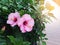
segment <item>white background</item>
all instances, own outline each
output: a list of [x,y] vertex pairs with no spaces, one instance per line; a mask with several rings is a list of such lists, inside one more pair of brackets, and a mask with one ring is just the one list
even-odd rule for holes
[[56,3],[51,0],[46,0],[47,3],[47,1],[50,2],[51,5],[55,6],[55,9],[52,11],[54,15],[55,15],[57,19],[51,19],[54,21],[52,22],[49,24],[50,23],[46,24],[46,31],[48,39],[47,41],[47,45],[60,45],[60,8]]

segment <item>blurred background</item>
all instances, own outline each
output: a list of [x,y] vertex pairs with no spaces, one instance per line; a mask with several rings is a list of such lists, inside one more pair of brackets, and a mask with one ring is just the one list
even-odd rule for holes
[[52,22],[51,22],[47,24],[46,25],[46,31],[48,39],[47,41],[47,45],[60,45],[60,0],[47,0],[44,2],[49,2],[50,4],[54,6],[54,10],[52,12],[56,18],[57,19],[52,18]]

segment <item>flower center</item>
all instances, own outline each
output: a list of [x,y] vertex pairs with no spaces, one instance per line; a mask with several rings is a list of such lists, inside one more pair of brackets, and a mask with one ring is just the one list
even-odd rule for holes
[[17,20],[17,18],[14,18],[14,22],[18,21]]
[[27,21],[25,21],[24,20],[23,25],[26,25],[27,23]]

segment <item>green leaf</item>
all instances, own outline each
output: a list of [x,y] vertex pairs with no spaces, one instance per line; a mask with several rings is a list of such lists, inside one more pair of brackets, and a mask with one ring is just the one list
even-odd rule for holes
[[46,35],[47,34],[43,34],[42,32],[42,37],[45,37]]
[[35,0],[32,0],[33,4],[35,4]]
[[17,44],[15,45],[23,45],[23,38],[21,37],[16,37],[16,42]]
[[5,6],[1,8],[3,9],[3,11],[7,12],[8,10],[9,9]]
[[3,38],[5,37],[0,35],[0,45],[6,45],[6,40]]
[[46,45],[46,42],[44,41],[42,41],[42,45]]
[[30,45],[30,43],[26,41],[22,43],[24,44],[22,45]]
[[6,5],[4,4],[8,5],[9,1],[8,3],[9,0],[1,0],[0,4],[1,3],[3,4]]
[[23,6],[19,4],[17,5],[18,9],[24,8],[23,7]]
[[22,2],[22,0],[16,0],[16,2],[17,4]]
[[14,45],[16,45],[16,42],[14,37],[12,36],[7,36]]
[[45,40],[48,40],[48,38],[45,38]]

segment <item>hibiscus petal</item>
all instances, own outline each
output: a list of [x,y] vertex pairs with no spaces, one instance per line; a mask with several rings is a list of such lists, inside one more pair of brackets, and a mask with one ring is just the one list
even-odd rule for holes
[[18,23],[13,23],[15,24],[11,24],[12,28],[13,27]]
[[32,31],[32,28],[27,26],[25,26],[25,30],[28,32]]
[[20,25],[23,25],[23,23],[25,19],[24,18],[20,18],[17,23],[20,28]]
[[18,12],[14,12],[16,13],[10,13],[8,17],[7,24],[10,24],[13,28],[13,26],[17,25],[17,22],[20,18],[20,16]]
[[16,18],[20,18],[20,14],[17,12],[16,11],[14,15]]
[[30,19],[32,20],[29,20],[27,26],[33,27],[34,25],[34,19]]
[[26,20],[30,20],[31,18],[32,17],[28,14],[25,14],[21,17],[24,18]]
[[21,24],[20,29],[22,33],[26,33],[26,31],[23,25],[22,26]]
[[15,23],[11,20],[7,20],[7,24],[12,24]]
[[8,19],[11,20],[15,17],[13,16],[14,14],[15,13],[10,13],[8,16]]
[[14,12],[16,13],[10,13],[8,17],[8,19],[12,20],[10,19],[12,18],[13,20],[14,16],[16,18],[20,18],[20,16],[18,12]]

